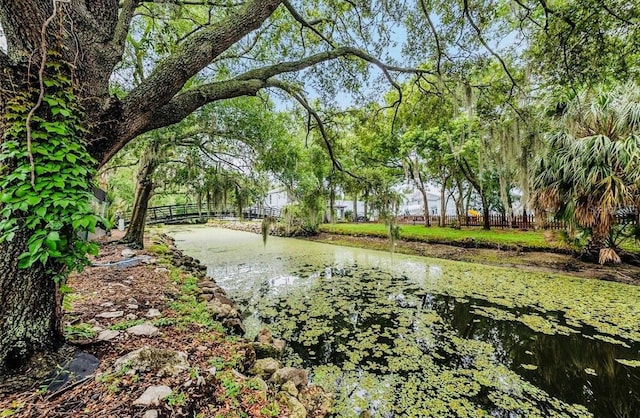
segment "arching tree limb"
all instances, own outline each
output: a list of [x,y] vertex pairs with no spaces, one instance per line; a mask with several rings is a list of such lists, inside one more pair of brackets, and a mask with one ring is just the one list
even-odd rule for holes
[[[121,125],[121,131],[118,137],[118,141],[111,150],[100,158],[101,162],[109,159],[131,139],[138,135],[151,130],[177,123],[192,112],[205,104],[219,100],[248,95],[255,95],[259,90],[270,86],[268,80],[275,76],[286,73],[297,72],[326,61],[348,56],[354,56],[369,62],[381,69],[389,81],[397,89],[401,88],[391,75],[391,72],[411,73],[422,72],[419,70],[387,65],[363,51],[349,47],[342,47],[309,56],[299,60],[281,63],[248,71],[230,80],[208,83],[178,94],[163,105],[153,109],[152,103],[144,103],[142,107],[152,107],[142,117],[130,109],[131,115],[128,119],[130,123]],[[138,118],[138,123],[133,122]]]
[[260,27],[279,5],[282,0],[252,0],[236,13],[230,15],[219,23],[194,34],[182,44],[178,51],[159,62],[151,74],[138,86],[131,91],[123,101],[123,113],[135,131],[147,124],[154,111],[166,104],[181,90],[187,81],[205,67],[214,59],[252,31]]

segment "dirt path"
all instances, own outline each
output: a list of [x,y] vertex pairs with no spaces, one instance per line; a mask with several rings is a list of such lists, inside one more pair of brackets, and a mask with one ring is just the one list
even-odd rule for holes
[[[431,244],[400,240],[395,243],[395,251],[399,253],[483,264],[494,266],[510,267],[530,271],[557,273],[577,277],[598,279],[640,285],[640,267],[628,265],[614,266],[610,265],[604,266],[583,262],[570,255],[541,252],[524,252],[477,248],[467,248],[438,244]],[[332,244],[373,249],[386,251],[390,251],[390,241],[384,238],[341,235],[322,233],[317,236],[305,239]]]

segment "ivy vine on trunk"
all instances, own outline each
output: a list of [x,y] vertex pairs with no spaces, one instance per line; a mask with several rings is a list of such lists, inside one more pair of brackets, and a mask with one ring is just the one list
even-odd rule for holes
[[[96,161],[87,153],[84,138],[83,114],[72,85],[70,68],[54,54],[48,57],[38,80],[32,78],[29,86],[12,92],[12,96],[5,99],[2,123],[4,134],[0,148],[0,249],[5,256],[0,263],[0,287],[4,306],[0,326],[0,358],[8,367],[35,350],[56,346],[61,340],[60,321],[61,291],[64,287],[64,279],[70,270],[82,268],[87,262],[86,253],[97,253],[97,246],[79,238],[79,231],[92,231],[99,219],[90,208],[91,190],[90,178],[95,174]],[[32,319],[26,327],[24,318]]]

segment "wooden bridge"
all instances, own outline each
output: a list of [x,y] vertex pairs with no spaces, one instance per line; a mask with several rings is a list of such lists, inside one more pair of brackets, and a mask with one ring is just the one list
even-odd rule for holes
[[[193,221],[206,221],[210,219],[239,218],[238,208],[227,207],[210,210],[197,204],[184,204],[180,205],[173,205],[150,207],[147,210],[146,225],[161,224],[172,224]],[[242,209],[242,219],[248,220],[263,219],[269,217],[280,218],[280,209],[262,206],[252,206]],[[128,224],[132,215],[130,213],[125,216],[125,223]]]

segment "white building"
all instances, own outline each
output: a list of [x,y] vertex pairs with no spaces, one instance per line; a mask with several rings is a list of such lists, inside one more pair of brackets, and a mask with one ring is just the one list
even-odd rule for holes
[[[399,215],[409,215],[420,216],[424,215],[424,203],[422,195],[416,187],[412,186],[404,186],[399,190],[405,197],[405,202],[400,206]],[[429,214],[432,216],[440,216],[441,207],[440,190],[436,186],[429,185],[427,188],[427,198],[429,210]],[[445,215],[456,215],[456,209],[454,199],[447,198],[448,192],[445,196]]]
[[265,197],[263,204],[266,207],[272,208],[280,210],[287,205],[293,202],[288,193],[285,187],[277,187],[269,191]]

